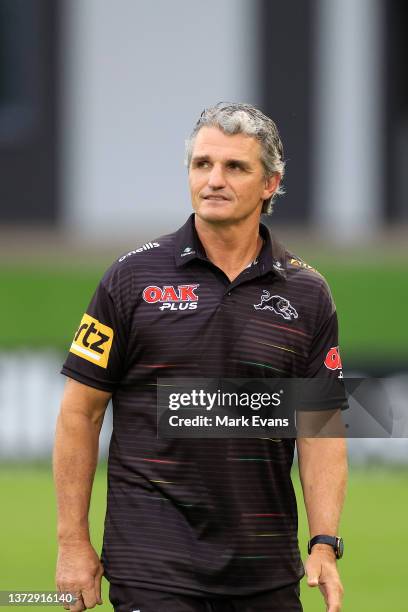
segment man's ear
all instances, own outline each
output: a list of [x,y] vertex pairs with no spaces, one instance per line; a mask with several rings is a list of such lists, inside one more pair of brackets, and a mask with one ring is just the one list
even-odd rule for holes
[[274,172],[271,176],[265,179],[265,186],[263,196],[263,200],[269,199],[275,193],[279,186],[281,178],[280,172]]

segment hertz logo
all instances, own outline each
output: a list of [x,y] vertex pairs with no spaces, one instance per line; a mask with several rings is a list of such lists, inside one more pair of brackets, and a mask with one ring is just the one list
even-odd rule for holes
[[82,319],[69,351],[103,368],[107,367],[114,334],[113,329],[101,323],[96,319],[85,313]]

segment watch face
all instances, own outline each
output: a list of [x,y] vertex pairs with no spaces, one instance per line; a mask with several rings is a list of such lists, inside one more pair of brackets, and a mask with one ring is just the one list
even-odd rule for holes
[[340,559],[343,557],[344,549],[344,543],[342,538],[338,538],[337,541],[337,558]]

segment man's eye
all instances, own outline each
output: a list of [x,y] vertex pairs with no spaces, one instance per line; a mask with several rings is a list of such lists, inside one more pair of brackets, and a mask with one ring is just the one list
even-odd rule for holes
[[197,161],[195,165],[196,168],[205,168],[209,167],[209,162],[207,161]]
[[236,163],[231,163],[228,165],[229,169],[236,170],[242,170],[242,168],[240,164]]

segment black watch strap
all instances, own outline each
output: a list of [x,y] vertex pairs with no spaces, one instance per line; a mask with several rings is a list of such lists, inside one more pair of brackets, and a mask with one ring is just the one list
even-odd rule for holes
[[323,535],[317,535],[312,538],[308,543],[308,554],[310,554],[313,546],[319,543],[328,545],[332,547],[335,553],[336,558],[339,559],[343,557],[344,546],[342,538],[337,536],[331,536],[321,534]]

